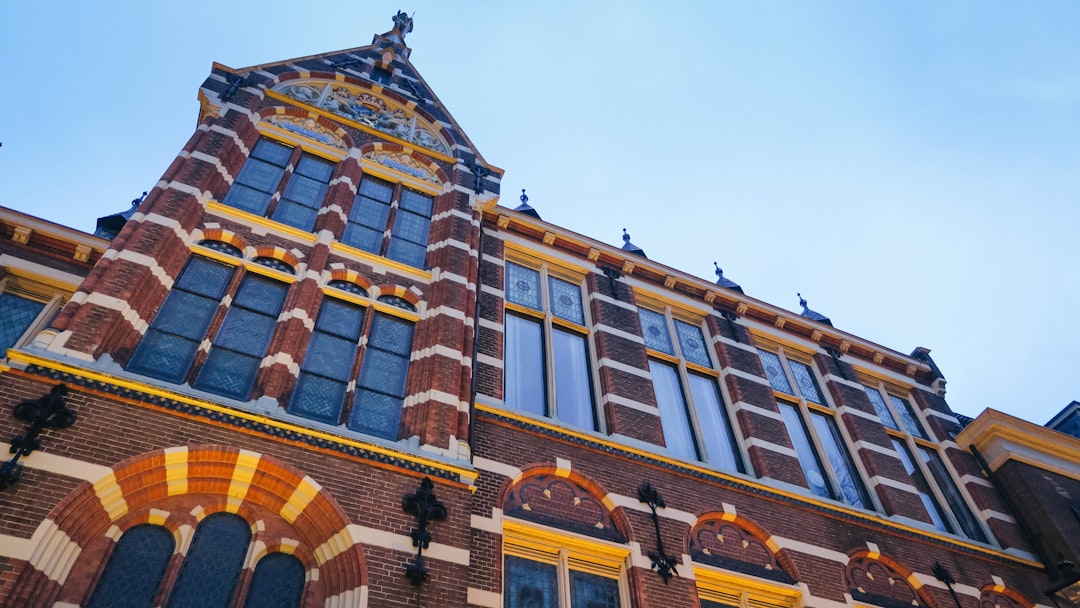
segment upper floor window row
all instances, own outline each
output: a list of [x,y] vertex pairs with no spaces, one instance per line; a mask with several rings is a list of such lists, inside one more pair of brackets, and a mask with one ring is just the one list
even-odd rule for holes
[[[290,146],[264,138],[258,141],[222,202],[233,207],[303,230],[312,230],[324,202],[335,167],[332,162]],[[339,240],[346,244],[415,267],[424,268],[434,197],[366,174],[361,182],[348,214],[347,225]]]

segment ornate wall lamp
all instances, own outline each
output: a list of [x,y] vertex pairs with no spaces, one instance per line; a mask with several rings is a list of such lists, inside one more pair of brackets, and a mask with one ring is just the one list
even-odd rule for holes
[[433,492],[433,483],[430,478],[424,477],[416,493],[405,495],[402,500],[402,507],[404,511],[416,517],[418,527],[411,530],[410,535],[417,552],[415,562],[407,566],[405,574],[413,585],[419,585],[426,580],[428,573],[423,561],[422,551],[429,547],[432,536],[427,530],[428,523],[432,521],[444,521],[447,516],[447,509],[435,496]]
[[31,423],[25,434],[13,438],[9,452],[15,455],[0,467],[0,491],[15,483],[21,478],[23,467],[19,460],[41,447],[39,436],[42,431],[49,428],[60,429],[69,427],[76,421],[76,414],[65,406],[64,397],[68,388],[63,384],[58,384],[51,389],[50,393],[35,400],[26,400],[16,405],[13,414],[16,419]]
[[657,551],[648,553],[648,557],[652,560],[651,568],[656,570],[666,585],[672,576],[679,576],[676,567],[677,561],[676,557],[667,555],[663,543],[658,518],[657,509],[666,507],[661,494],[647,481],[638,487],[638,500],[648,505],[651,510],[657,541]]

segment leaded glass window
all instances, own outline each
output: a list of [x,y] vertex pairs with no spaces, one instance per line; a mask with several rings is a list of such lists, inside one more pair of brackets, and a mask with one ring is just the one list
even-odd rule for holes
[[266,353],[288,290],[288,285],[250,273],[244,279],[216,335],[206,360],[192,386],[196,388],[235,399],[245,400],[252,387],[262,359]]
[[231,256],[239,258],[243,257],[242,251],[237,247],[229,243],[217,240],[200,240],[197,244],[200,246]]
[[295,275],[296,271],[292,266],[285,262],[276,258],[265,256],[261,256],[253,259],[253,262],[272,269],[291,275]]
[[[610,565],[600,565],[589,563],[589,556],[562,550],[549,553],[535,552],[528,558],[508,553],[504,558],[504,608],[620,608],[622,595],[619,569]],[[515,548],[508,548],[511,553],[515,552]]]
[[197,350],[223,298],[235,271],[235,267],[199,256],[193,256],[182,271],[127,365],[129,371],[175,383],[182,383],[191,367]]
[[983,542],[987,542],[987,538],[961,493],[938,453],[930,448],[919,446],[918,451],[920,456],[944,497],[959,526],[967,537]]
[[289,412],[330,424],[339,424],[364,320],[364,308],[340,300],[325,298],[317,316],[315,327],[305,355],[301,364],[301,370],[289,407]]
[[364,176],[353,202],[342,239],[342,243],[418,268],[424,267],[434,201],[432,196],[402,187],[371,176]]
[[256,564],[243,608],[294,608],[299,607],[305,580],[305,570],[302,563],[294,556],[279,552],[266,555]]
[[803,363],[789,359],[788,363],[799,390],[800,395],[809,401],[820,404],[824,404],[822,397],[813,373],[809,366]]
[[770,384],[773,389],[782,392],[793,395],[794,392],[789,381],[778,356],[771,352],[759,349],[760,358]]
[[257,215],[265,215],[273,194],[277,191],[293,152],[291,147],[266,139],[260,139],[255,146],[222,202]]
[[712,376],[712,360],[701,326],[673,316],[668,309],[662,312],[649,308],[639,307],[638,311],[644,341],[650,352],[650,370],[667,452],[681,459],[705,461],[720,469],[744,472],[742,461],[729,417],[720,394],[716,378]]
[[323,202],[334,167],[332,163],[304,153],[300,158],[293,173],[289,178],[281,197],[272,214],[272,219],[305,230],[311,230]]
[[595,413],[586,323],[581,286],[577,283],[550,273],[546,267],[533,268],[507,261],[505,265],[505,292],[507,305],[504,334],[504,402],[507,406],[536,415],[552,417],[575,427],[596,430],[598,423]]
[[924,439],[928,438],[908,400],[890,394],[889,396],[894,409],[897,413],[902,421],[906,430],[914,436]]
[[556,565],[536,562],[508,555],[505,559],[505,598],[504,607],[509,608],[558,608],[558,570]]
[[207,517],[197,526],[191,545],[169,597],[168,608],[227,608],[231,603],[251,538],[251,530],[249,524],[238,516],[228,513],[216,513]]
[[[269,215],[273,220],[305,230],[311,230],[325,197],[335,164],[310,154],[299,154],[295,148],[264,138],[258,141],[224,198],[223,203],[260,216]],[[295,167],[291,174],[286,175],[290,162],[295,162]],[[280,190],[280,199],[274,204],[275,196]]]
[[619,588],[617,580],[596,575],[590,573],[571,570],[569,574],[570,581],[571,607],[600,608],[619,608]]
[[859,476],[849,453],[844,447],[844,441],[833,418],[819,412],[811,412],[810,416],[812,424],[822,444],[826,458],[830,465],[838,483],[840,493],[844,501],[856,507],[873,508],[866,488]]
[[413,323],[380,312],[375,314],[357,385],[357,389],[349,424],[351,429],[387,439],[397,440],[412,346]]
[[87,606],[91,608],[141,608],[153,605],[153,601],[174,551],[175,544],[173,536],[168,530],[160,526],[145,524],[130,528],[120,537],[112,551]]
[[0,293],[0,358],[6,357],[7,350],[15,345],[31,326],[45,308],[45,303],[10,293]]
[[894,437],[891,440],[901,462],[912,480],[922,502],[934,526],[943,531],[952,533],[954,529],[933,491],[921,467],[917,466],[906,443]]
[[894,417],[890,411],[883,398],[881,393],[877,389],[864,386],[864,389],[880,419],[884,425],[894,430],[900,430]]
[[796,407],[786,403],[780,402],[778,406],[809,488],[813,494],[828,498],[836,498],[835,494],[826,478],[824,469],[807,428]]

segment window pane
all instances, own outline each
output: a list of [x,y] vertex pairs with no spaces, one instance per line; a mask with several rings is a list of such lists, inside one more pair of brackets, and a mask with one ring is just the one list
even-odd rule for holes
[[907,472],[911,477],[923,504],[935,527],[941,530],[952,533],[953,530],[936,499],[921,469],[915,463],[906,445],[898,439],[892,437],[892,444]]
[[175,547],[173,536],[168,530],[160,526],[144,524],[131,528],[122,535],[112,552],[88,604],[88,608],[141,608],[153,605],[153,600]]
[[230,189],[222,202],[227,205],[249,212],[256,215],[264,215],[268,206],[271,197],[271,193],[264,192],[249,188],[239,183],[234,183]]
[[426,247],[428,240],[429,224],[431,223],[427,217],[408,212],[400,209],[396,216],[392,233],[394,237],[399,238],[415,243],[422,244]]
[[198,525],[188,554],[184,561],[168,602],[168,608],[226,608],[230,605],[233,593],[247,552],[250,539],[250,525],[238,516],[226,513],[218,513],[209,516]]
[[401,208],[430,218],[432,209],[432,197],[412,191],[406,188],[402,190],[401,196],[399,204]]
[[202,295],[219,300],[223,297],[236,267],[196,256],[191,258],[173,287]]
[[538,271],[508,262],[506,266],[506,296],[508,301],[537,310],[542,310],[540,290],[540,275]]
[[327,334],[317,330],[312,336],[307,352],[304,357],[302,366],[303,370],[314,373],[344,382],[348,382],[357,345],[355,340],[345,339]]
[[284,224],[304,230],[311,230],[314,225],[317,214],[317,210],[313,208],[296,203],[289,200],[281,200],[272,215],[271,219]]
[[571,570],[570,577],[571,604],[573,608],[619,608],[619,589],[617,580],[603,577],[593,574]]
[[347,384],[307,373],[301,372],[289,406],[290,413],[331,424],[339,424],[346,394]]
[[426,256],[426,243],[421,245],[393,237],[391,240],[386,257],[410,266],[423,269]]
[[404,390],[409,361],[408,357],[369,347],[364,356],[360,378],[360,385],[384,393],[397,396],[402,396]]
[[299,606],[305,579],[305,570],[299,559],[285,553],[271,553],[260,559],[254,570],[244,605],[245,608],[294,608]]
[[857,472],[834,420],[830,417],[816,412],[811,412],[811,421],[824,448],[828,460],[840,486],[841,494],[844,501],[854,506],[869,509],[873,508],[861,479]]
[[659,410],[663,433],[668,452],[685,460],[697,460],[698,456],[696,446],[689,423],[688,414],[677,371],[671,366],[650,359],[650,369]]
[[392,199],[393,187],[389,184],[375,178],[365,177],[361,183],[358,193],[367,197],[380,201],[389,203]]
[[259,158],[284,167],[290,159],[293,148],[270,140],[260,139],[251,154],[251,157]]
[[945,466],[938,453],[923,447],[918,447],[919,451],[923,461],[927,466],[961,527],[967,537],[984,542],[988,541],[983,531]]
[[821,395],[812,371],[810,367],[800,362],[789,359],[788,363],[799,390],[800,395],[807,400],[820,404],[825,404]]
[[316,208],[320,207],[328,185],[324,182],[301,175],[294,175],[289,180],[283,194],[284,199],[293,201],[301,205]]
[[585,337],[556,328],[552,331],[552,341],[555,382],[555,405],[558,419],[571,425],[592,430],[596,428],[593,406],[593,401]]
[[581,289],[579,285],[553,277],[549,277],[549,296],[552,315],[581,325],[585,324],[583,312]]
[[675,319],[674,324],[683,358],[693,363],[708,367],[713,367],[707,350],[705,338],[700,327],[680,320]]
[[246,400],[258,368],[260,358],[247,355],[219,348],[212,348],[193,385],[196,388],[240,400]]
[[558,598],[557,567],[551,564],[545,564],[507,555],[504,561],[505,573],[504,587],[505,591],[504,608],[557,608]]
[[325,183],[329,182],[334,168],[334,164],[310,155],[306,154],[301,157],[296,169],[296,174],[308,177],[319,182]]
[[27,330],[46,304],[4,292],[0,297],[0,358],[6,357],[6,352]]
[[342,240],[345,244],[359,249],[373,253],[379,253],[383,238],[383,233],[382,229],[377,230],[365,227],[355,223],[350,222],[347,226],[344,234]]
[[219,305],[219,301],[202,296],[174,289],[168,296],[152,322],[151,327],[156,330],[185,337],[191,339],[201,341]]
[[538,415],[546,415],[545,376],[541,325],[537,322],[510,314],[505,314],[505,364],[504,401],[506,405]]
[[701,433],[708,461],[714,466],[726,470],[744,472],[733,433],[720,396],[715,379],[689,374],[690,391],[693,398],[696,413],[701,426]]
[[639,308],[639,317],[642,329],[642,334],[647,348],[657,350],[669,354],[674,355],[674,351],[666,323],[666,318],[664,314],[643,308]]
[[402,405],[402,398],[364,390],[358,390],[353,408],[350,417],[349,428],[364,433],[390,440],[394,440],[398,438]]
[[280,313],[288,288],[286,284],[263,278],[257,275],[250,275],[243,281],[233,304],[271,315],[275,317]]
[[181,383],[186,375],[200,342],[151,330],[143,337],[126,369],[132,372],[157,378],[175,383]]
[[265,351],[276,323],[276,318],[256,312],[244,309],[235,305],[230,308],[214,341],[214,346],[228,348],[245,354],[261,356]]
[[788,404],[780,402],[778,405],[811,492],[816,495],[829,498],[834,497],[828,485],[820,462],[809,435],[796,408]]
[[413,323],[383,314],[377,314],[374,320],[369,341],[369,347],[373,347],[402,355],[408,359],[412,352],[412,341]]
[[236,182],[252,189],[271,194],[277,188],[285,171],[284,167],[250,157],[245,163],[237,177]]
[[896,422],[888,408],[880,392],[876,389],[864,386],[865,391],[880,419],[884,425],[894,430],[900,430]]
[[917,437],[925,439],[928,438],[908,400],[890,394],[889,397],[894,407],[908,432]]
[[771,387],[775,390],[794,395],[794,392],[780,362],[778,355],[768,351],[758,349],[761,362],[764,368]]

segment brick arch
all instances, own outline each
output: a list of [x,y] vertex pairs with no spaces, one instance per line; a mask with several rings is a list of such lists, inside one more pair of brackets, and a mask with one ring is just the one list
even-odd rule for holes
[[[355,147],[355,140],[342,126],[331,119],[316,112],[293,106],[269,106],[259,110],[256,114],[259,122],[275,116],[288,116],[313,121],[319,126],[325,128],[339,138],[345,152]],[[336,145],[319,142],[324,145],[336,148]]]
[[331,494],[299,470],[270,456],[224,446],[190,446],[156,450],[116,464],[108,475],[94,483],[84,482],[54,508],[34,535],[40,541],[8,597],[12,606],[53,604],[60,596],[86,599],[94,578],[121,532],[140,523],[157,523],[186,530],[208,515],[223,511],[237,514],[250,523],[264,521],[264,530],[273,527],[278,533],[262,535],[297,541],[293,552],[307,568],[318,563],[317,584],[309,583],[304,596],[319,605],[338,606],[362,596],[367,583],[366,563],[360,540],[351,531],[349,518]]
[[794,562],[788,553],[778,545],[770,534],[753,521],[741,516],[723,512],[708,512],[699,516],[687,534],[685,546],[693,561],[789,584],[799,580],[798,572]]
[[291,266],[298,271],[301,263],[300,258],[297,253],[303,254],[299,252],[294,253],[279,246],[264,245],[255,248],[254,255],[250,258],[261,257],[269,257],[283,262]]
[[218,227],[212,227],[208,226],[201,230],[197,229],[192,233],[191,242],[196,243],[206,240],[209,241],[220,241],[232,245],[240,250],[246,257],[250,246],[246,240],[234,232]]
[[371,280],[365,276],[353,270],[346,268],[343,264],[335,263],[330,266],[329,272],[324,272],[323,281],[323,285],[327,284],[331,281],[338,280],[345,281],[357,285],[370,293],[374,286]]
[[861,549],[849,553],[849,560],[843,571],[843,584],[848,593],[855,601],[890,608],[938,608],[937,604],[923,591],[923,585],[911,570],[887,556]]
[[[410,148],[408,156],[414,161],[430,170],[436,177],[444,188],[450,183],[450,176],[434,161],[429,157],[419,150]],[[361,157],[366,154],[379,151],[400,154],[405,152],[405,148],[399,144],[392,142],[386,142],[380,141],[365,144],[359,148]]]
[[1034,608],[1035,604],[1013,589],[1000,585],[995,582],[992,582],[982,586],[979,601],[980,608]]
[[539,465],[523,470],[521,475],[506,481],[500,491],[497,503],[505,515],[616,542],[626,542],[633,539],[628,519],[621,508],[616,508],[608,493],[593,480],[576,472],[563,470],[547,465]]
[[422,301],[420,295],[417,290],[394,284],[385,284],[374,286],[368,290],[374,300],[381,296],[390,296],[399,297],[405,300],[414,306],[419,312]]

